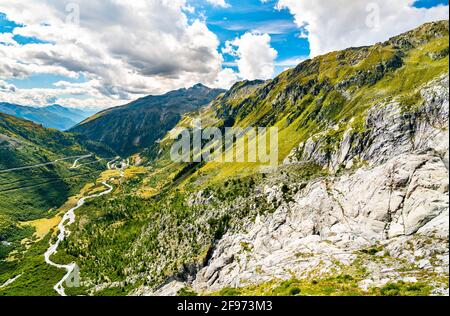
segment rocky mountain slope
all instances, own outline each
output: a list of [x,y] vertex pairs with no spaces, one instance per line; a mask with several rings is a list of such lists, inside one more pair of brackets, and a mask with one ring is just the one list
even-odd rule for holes
[[82,134],[93,140],[102,142],[108,145],[122,155],[128,155],[136,153],[145,148],[151,146],[178,123],[183,113],[189,112],[207,104],[224,91],[217,89],[210,89],[202,85],[197,85],[189,89],[184,89],[173,91],[161,96],[148,96],[123,106],[109,109],[99,113],[88,119],[71,129],[71,132]]
[[[396,103],[384,104],[372,109],[366,121],[366,126],[374,126],[364,139],[370,145],[362,146],[348,136],[340,144],[331,159],[325,159],[319,154],[314,154],[316,146],[308,144],[300,146],[302,160],[322,161],[327,169],[343,163],[352,169],[353,158],[364,159],[367,163],[356,171],[303,183],[290,183],[287,190],[278,185],[261,188],[270,203],[279,205],[274,213],[247,220],[242,230],[226,234],[217,245],[208,265],[198,273],[193,283],[193,288],[198,291],[218,291],[227,287],[241,287],[269,282],[275,279],[306,278],[312,279],[338,273],[348,273],[349,267],[356,264],[365,269],[357,283],[361,290],[383,286],[390,282],[425,283],[436,287],[432,293],[448,293],[448,286],[439,282],[439,275],[444,279],[449,267],[448,236],[449,232],[448,159],[448,130],[449,104],[448,75],[444,75],[420,90],[425,103],[413,113],[403,114]],[[285,164],[295,164],[295,160],[287,159]],[[286,191],[292,192],[288,199],[284,196]],[[412,266],[409,271],[403,268],[408,265]]]
[[58,105],[53,105],[39,108],[6,103],[0,103],[0,113],[11,115],[23,119],[30,120],[47,128],[54,128],[63,131],[72,127],[79,123],[93,114],[92,112],[66,108]]
[[[373,46],[347,49],[311,59],[269,81],[240,82],[205,106],[183,114],[173,122],[174,129],[157,136],[161,141],[129,159],[135,165],[127,170],[128,175],[117,186],[111,196],[95,200],[77,210],[77,222],[70,228],[71,234],[58,251],[59,262],[76,262],[81,270],[81,287],[66,290],[71,295],[425,295],[448,294],[449,256],[448,191],[448,121],[449,111],[448,64],[449,28],[448,20],[428,24]],[[221,163],[217,162],[177,163],[170,160],[171,137],[180,127],[191,127],[193,119],[201,119],[203,127],[279,127],[279,167],[269,168],[261,163]],[[121,129],[115,125],[113,134]],[[15,289],[12,284],[6,291]]]
[[[424,103],[409,112],[403,112],[399,103],[386,103],[370,109],[364,125],[368,128],[361,139],[345,136],[330,157],[321,156],[317,146],[301,144],[286,158],[282,167],[268,179],[258,181],[245,195],[248,204],[239,198],[230,204],[221,202],[221,197],[215,191],[202,191],[190,199],[193,205],[208,205],[212,208],[222,207],[221,211],[216,211],[215,216],[237,213],[242,216],[242,208],[249,208],[244,219],[231,225],[231,229],[217,241],[204,267],[194,274],[176,277],[155,292],[150,288],[143,287],[133,293],[140,295],[176,295],[182,293],[219,293],[225,295],[293,294],[302,291],[304,295],[330,294],[379,295],[448,295],[449,251],[448,247],[449,225],[448,166],[449,144],[448,140],[449,96],[449,74],[444,74],[418,89]],[[310,180],[297,171],[310,168],[310,164],[320,162],[327,172]],[[323,135],[319,134],[312,138],[318,143]],[[337,171],[335,165],[343,165],[345,169]],[[327,288],[331,291],[327,294],[322,288]],[[349,129],[344,135],[352,135]]]
[[[420,294],[448,294],[449,251],[448,246],[449,222],[448,190],[449,146],[448,138],[449,98],[448,69],[421,73],[429,81],[409,86],[410,76],[401,76],[403,82],[393,87],[395,92],[377,100],[377,94],[370,94],[371,106],[359,111],[345,110],[357,90],[352,89],[345,91],[350,85],[363,86],[376,84],[377,80],[420,70],[426,60],[419,57],[420,63],[412,65],[406,56],[416,49],[432,61],[443,60],[448,64],[448,21],[427,25],[370,48],[349,50],[361,57],[369,50],[392,46],[395,50],[390,60],[372,68],[377,72],[361,72],[327,89],[340,90],[345,99],[340,110],[347,114],[346,120],[327,122],[327,127],[321,131],[305,136],[283,161],[284,168],[300,168],[314,162],[327,171],[328,175],[307,181],[287,178],[274,185],[271,181],[262,184],[253,191],[255,196],[261,195],[277,209],[272,213],[248,218],[242,226],[229,232],[217,243],[207,264],[187,285],[199,293],[229,290],[233,294],[273,294],[275,288],[285,286],[286,290],[311,291],[317,283],[325,286],[330,283],[342,290],[342,285],[336,286],[336,278],[350,293],[359,294],[381,288],[381,294],[413,295],[412,287]],[[187,284],[174,281],[155,293],[171,294],[182,289]],[[427,51],[434,37],[441,39],[444,46],[437,52]],[[302,90],[280,94],[285,100],[293,100]],[[289,280],[281,285],[275,280]],[[296,69],[305,69],[307,62]],[[341,111],[336,117],[343,118]],[[389,67],[394,73],[389,76]]]

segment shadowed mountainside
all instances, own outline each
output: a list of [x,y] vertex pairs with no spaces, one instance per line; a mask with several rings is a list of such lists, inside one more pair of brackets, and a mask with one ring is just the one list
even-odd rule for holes
[[122,155],[130,155],[152,145],[161,138],[180,121],[183,113],[192,111],[206,105],[224,91],[219,89],[210,89],[200,84],[188,89],[182,89],[159,96],[148,96],[137,100],[129,104],[122,106],[106,110],[93,116],[71,129],[70,131],[84,135],[90,139],[102,142],[108,145]]

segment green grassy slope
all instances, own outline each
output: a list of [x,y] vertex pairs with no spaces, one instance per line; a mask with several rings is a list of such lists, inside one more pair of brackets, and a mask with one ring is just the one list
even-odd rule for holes
[[[334,52],[308,60],[269,81],[241,82],[236,84],[225,94],[214,100],[205,111],[188,113],[177,127],[185,127],[187,123],[197,117],[202,120],[203,126],[216,126],[222,129],[226,127],[277,127],[279,131],[279,163],[283,161],[290,152],[302,142],[322,132],[325,146],[322,150],[333,150],[335,146],[342,138],[345,131],[352,128],[355,133],[365,133],[364,122],[369,109],[378,104],[395,100],[401,103],[407,111],[421,104],[421,98],[417,91],[420,87],[448,71],[449,60],[448,55],[448,20],[434,23],[429,23],[411,31],[370,47],[351,48],[338,52]],[[175,178],[188,175],[201,180],[193,182],[195,186],[211,183],[219,183],[230,177],[253,174],[260,170],[261,164],[255,163],[219,163],[211,162],[200,165],[196,164],[180,166],[175,163],[172,167],[181,172]],[[167,137],[152,152],[160,152],[159,162],[168,160],[168,152],[172,143]]]
[[[239,163],[220,164],[216,163],[184,164],[171,163],[168,152],[172,142],[167,135],[159,145],[144,152],[149,160],[147,174],[124,183],[113,195],[113,200],[107,197],[90,203],[80,210],[73,237],[65,243],[61,258],[65,262],[76,260],[84,274],[84,280],[99,284],[114,285],[103,292],[90,292],[88,287],[81,289],[84,294],[122,294],[143,284],[155,286],[173,276],[184,281],[206,262],[215,243],[228,229],[239,226],[240,220],[245,217],[256,216],[259,211],[272,212],[274,206],[266,205],[265,198],[255,193],[256,187],[278,183],[298,183],[326,175],[326,171],[313,164],[299,167],[283,166],[271,175],[259,174],[259,164]],[[368,109],[382,101],[399,100],[407,112],[422,103],[415,90],[429,81],[448,72],[448,21],[429,24],[371,47],[354,48],[332,53],[309,60],[267,82],[242,82],[201,110],[186,114],[177,125],[185,128],[195,118],[201,117],[205,126],[277,126],[280,130],[280,162],[301,142],[322,131],[330,150],[342,136],[343,131],[352,126],[356,132],[364,132],[364,121]],[[217,197],[210,204],[190,203],[194,195],[201,200],[212,196]],[[315,285],[301,284],[302,289],[311,286],[307,293],[319,294]],[[290,294],[290,287],[279,289],[284,294]],[[286,190],[285,195],[294,194]]]
[[83,163],[95,162],[77,169],[70,169],[75,159],[62,160],[55,164],[20,170],[7,170],[19,167],[36,165],[54,161],[58,159],[96,153],[104,157],[113,157],[114,153],[110,149],[92,142],[78,138],[73,135],[45,128],[37,124],[4,114],[0,114],[0,240],[14,244],[10,246],[4,243],[0,244],[0,261],[26,236],[30,235],[29,228],[20,228],[17,223],[51,216],[66,201],[68,197],[76,193],[85,182],[96,177],[100,171],[105,168],[106,161],[94,162],[100,158],[94,156],[86,159]]
[[[229,126],[274,126],[280,129],[279,157],[280,162],[301,142],[318,133],[329,130],[329,145],[341,138],[344,131],[351,127],[357,131],[363,128],[362,123],[369,109],[376,104],[390,100],[398,100],[406,107],[412,107],[421,102],[416,92],[417,88],[444,73],[448,73],[448,21],[435,23],[429,23],[417,29],[395,37],[386,42],[369,47],[355,48],[334,52],[303,62],[294,69],[289,70],[272,80],[260,85],[255,89],[245,92],[241,98],[231,98],[227,95],[217,102],[217,115]],[[209,164],[204,170],[219,169],[218,181],[229,175],[237,175],[242,171],[234,165],[219,165]],[[240,166],[248,169],[250,173],[255,171],[258,166]],[[337,125],[339,130],[330,130]],[[238,90],[241,84],[235,86]]]

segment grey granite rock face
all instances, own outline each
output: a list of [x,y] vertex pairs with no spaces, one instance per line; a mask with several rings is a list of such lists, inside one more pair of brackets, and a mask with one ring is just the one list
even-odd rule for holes
[[295,275],[300,277],[319,270],[321,274],[327,274],[337,261],[344,265],[351,265],[356,258],[355,252],[376,245],[381,245],[390,250],[390,257],[409,259],[414,265],[416,256],[405,256],[404,244],[419,235],[434,241],[430,244],[417,245],[417,250],[429,257],[438,255],[443,257],[432,265],[424,264],[423,269],[439,268],[448,272],[448,247],[445,241],[449,233],[448,212],[448,172],[443,162],[436,156],[429,154],[404,154],[374,168],[362,168],[352,175],[310,183],[305,189],[295,195],[293,202],[282,204],[275,213],[248,223],[245,232],[238,234],[228,234],[220,241],[208,266],[199,273],[194,283],[195,288],[200,291],[215,291],[228,286],[235,287],[266,282],[275,279],[287,279]]
[[445,158],[448,167],[448,141],[442,131],[447,128],[449,112],[449,79],[448,74],[431,82],[426,86],[418,90],[423,100],[423,104],[413,111],[407,111],[395,100],[379,104],[368,111],[363,133],[353,133],[352,128],[346,131],[336,151],[329,156],[323,149],[323,141],[322,134],[318,134],[298,146],[285,160],[285,165],[307,161],[312,161],[328,168],[332,171],[336,171],[341,167],[353,167],[354,161],[363,161],[373,165],[379,164],[401,154],[416,151],[425,151],[432,148],[437,151]]
[[[149,289],[140,289],[134,294],[145,295],[174,295],[186,285],[201,293],[215,292],[227,287],[240,287],[293,278],[319,278],[335,273],[339,273],[357,264],[364,266],[366,278],[357,284],[363,290],[382,286],[390,282],[402,281],[412,283],[421,282],[424,275],[449,276],[449,249],[448,245],[449,229],[449,146],[448,135],[449,97],[448,78],[447,74],[420,89],[424,103],[410,113],[404,112],[398,102],[391,101],[371,109],[366,118],[366,132],[357,136],[350,130],[346,131],[340,144],[330,158],[321,152],[320,135],[310,139],[291,154],[285,161],[285,165],[296,164],[306,161],[313,161],[330,170],[332,175],[305,183],[292,184],[299,189],[289,200],[284,197],[282,184],[275,183],[258,188],[258,192],[271,204],[276,206],[275,213],[260,212],[266,215],[243,219],[239,229],[228,232],[218,241],[208,262],[188,283],[173,281],[154,292]],[[447,295],[448,291],[447,285],[426,279],[434,288],[433,295]],[[200,193],[189,202],[202,204],[209,202]],[[342,167],[353,170],[339,175],[332,173]],[[368,248],[371,255],[365,255]]]
[[[448,238],[449,234],[448,131],[448,75],[430,83],[420,91],[425,103],[412,115],[403,113],[398,103],[393,102],[380,106],[369,113],[366,123],[370,131],[363,139],[350,139],[351,132],[346,134],[337,152],[327,161],[318,149],[321,145],[311,139],[302,146],[303,155],[299,160],[321,162],[333,169],[340,165],[350,165],[355,158],[367,161],[366,165],[351,173],[311,182],[294,196],[292,201],[284,201],[279,187],[266,187],[264,192],[270,202],[275,202],[280,204],[276,212],[247,222],[241,232],[226,234],[218,244],[207,266],[198,273],[192,287],[200,292],[217,291],[225,287],[239,287],[267,282],[276,279],[290,279],[294,274],[298,278],[324,275],[339,267],[352,265],[361,250],[378,245],[390,259],[381,263],[374,261],[367,264],[371,277],[359,283],[362,289],[383,285],[391,281],[417,282],[414,276],[403,276],[397,263],[401,261],[416,265],[419,270],[448,274],[449,264]],[[446,293],[449,289],[437,289],[435,293]],[[292,154],[285,164],[294,163]]]

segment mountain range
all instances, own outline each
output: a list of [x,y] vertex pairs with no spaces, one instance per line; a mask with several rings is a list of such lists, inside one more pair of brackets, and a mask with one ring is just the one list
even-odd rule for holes
[[67,130],[95,113],[95,110],[83,110],[63,107],[59,105],[54,105],[43,107],[37,107],[25,106],[2,102],[0,102],[0,113],[8,114],[20,118],[32,121],[45,127],[57,129],[63,131]]
[[[98,159],[122,155],[123,161],[100,174],[101,166],[84,171],[93,173],[79,194],[68,202],[73,204],[81,196],[100,192],[106,182],[114,188],[110,194],[93,199],[75,211],[74,225],[69,226],[70,234],[60,246],[53,260],[66,264],[75,262],[80,269],[80,286],[65,289],[67,295],[292,295],[383,295],[387,296],[448,295],[449,255],[449,190],[448,181],[449,159],[449,21],[430,23],[372,46],[350,48],[310,59],[270,80],[237,82],[228,92],[199,85],[158,96],[149,96],[123,106],[106,110],[88,118],[64,134],[6,115],[0,115],[0,169],[32,164],[61,157],[91,153]],[[57,294],[52,287],[63,278],[66,271],[46,264],[42,255],[55,233],[61,216],[68,209],[61,206],[63,199],[42,202],[29,214],[27,205],[15,209],[15,204],[25,200],[11,190],[1,211],[0,284],[13,280],[0,290],[0,295]],[[263,162],[175,162],[170,157],[174,134],[182,128],[188,128],[198,119],[205,125],[222,131],[231,127],[274,127],[278,129],[278,166],[269,168]],[[38,172],[70,171],[70,163]],[[6,179],[4,185],[27,180],[25,174],[19,179]],[[21,247],[20,239],[28,239],[28,247]],[[42,227],[41,220],[57,223]],[[47,197],[48,189],[34,193]],[[210,151],[203,143],[202,152]]]
[[137,152],[154,144],[157,140],[161,138],[179,122],[183,114],[197,109],[208,104],[215,98],[225,91],[220,89],[211,89],[203,85],[199,84],[189,89],[182,89],[158,96],[148,96],[137,100],[126,105],[105,110],[87,119],[76,126],[70,129],[70,132],[81,134],[91,139],[105,143],[119,153],[123,155],[129,155]]

